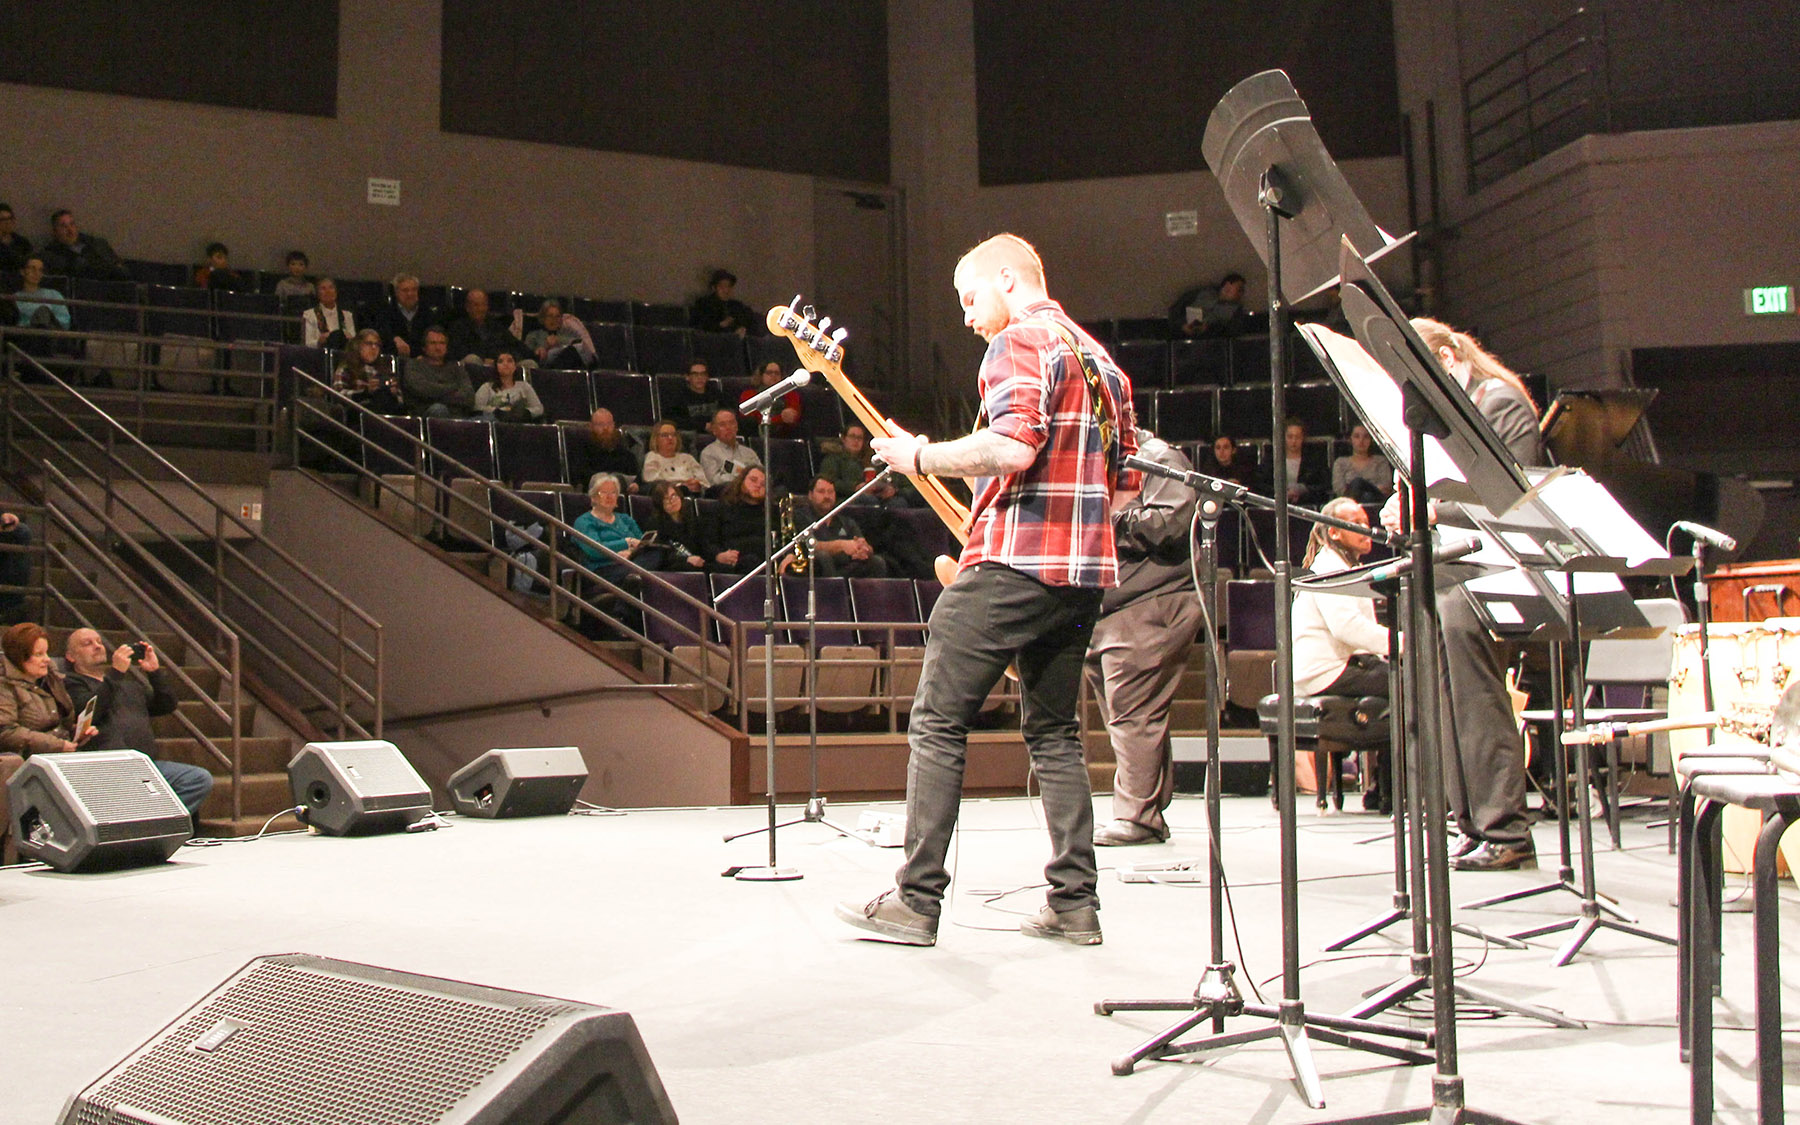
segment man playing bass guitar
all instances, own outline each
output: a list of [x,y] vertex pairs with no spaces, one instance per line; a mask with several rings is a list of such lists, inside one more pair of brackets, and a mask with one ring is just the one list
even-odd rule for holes
[[1092,801],[1076,717],[1084,659],[1104,590],[1118,583],[1111,510],[1135,494],[1139,475],[1120,466],[1137,448],[1129,378],[1046,292],[1042,261],[1026,241],[1007,233],[986,240],[961,258],[953,278],[967,326],[989,343],[978,379],[986,424],[967,437],[935,444],[900,430],[871,444],[897,471],[975,478],[969,532],[959,571],[931,613],[929,638],[910,722],[905,861],[895,887],[870,902],[840,904],[838,917],[894,943],[932,946],[950,877],[944,862],[958,815],[970,724],[1008,664],[1016,661],[1022,690],[1021,726],[1039,784],[1052,847],[1047,906],[1020,926],[1027,935],[1085,945],[1100,944]]

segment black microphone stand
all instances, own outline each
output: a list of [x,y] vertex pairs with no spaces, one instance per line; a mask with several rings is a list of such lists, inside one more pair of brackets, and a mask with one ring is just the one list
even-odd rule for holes
[[[819,793],[819,758],[817,734],[816,554],[809,570],[807,612],[808,634],[809,750],[809,797],[802,815],[788,821],[776,822],[774,777],[773,664],[773,604],[775,577],[783,561],[802,545],[815,543],[817,530],[891,475],[891,468],[884,467],[856,491],[804,528],[779,549],[773,549],[772,488],[765,495],[765,541],[771,548],[765,561],[714,599],[716,605],[761,573],[765,580],[765,604],[766,674],[769,702],[765,717],[769,785],[769,824],[722,837],[725,843],[762,832],[770,833],[770,870],[775,868],[775,835],[779,829],[803,823],[819,823],[837,832],[875,846],[874,841],[827,818],[826,801]],[[762,868],[732,868],[725,873],[740,879],[770,879],[776,877],[743,873],[766,870]],[[771,410],[763,410],[765,459],[769,443],[767,425]],[[783,878],[800,878],[797,872]]]

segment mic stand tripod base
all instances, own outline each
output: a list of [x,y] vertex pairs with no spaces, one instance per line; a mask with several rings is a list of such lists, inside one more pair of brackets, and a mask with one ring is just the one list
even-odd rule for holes
[[732,866],[721,872],[722,876],[742,881],[766,882],[795,881],[803,878],[802,873],[796,868],[761,866]]

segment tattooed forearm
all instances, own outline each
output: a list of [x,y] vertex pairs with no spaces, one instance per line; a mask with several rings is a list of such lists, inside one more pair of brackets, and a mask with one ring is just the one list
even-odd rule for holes
[[918,457],[921,472],[934,475],[969,477],[994,476],[1021,471],[1035,460],[1036,452],[1024,443],[987,430],[983,430],[963,438],[941,443],[931,443],[921,448]]

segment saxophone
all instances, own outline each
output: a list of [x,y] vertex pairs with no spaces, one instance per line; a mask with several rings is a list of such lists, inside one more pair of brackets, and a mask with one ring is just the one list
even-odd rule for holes
[[[779,528],[783,541],[792,542],[798,533],[797,522],[795,516],[795,496],[791,493],[779,500]],[[806,573],[811,564],[810,551],[807,544],[803,542],[796,545],[791,555],[790,572],[797,575]]]

